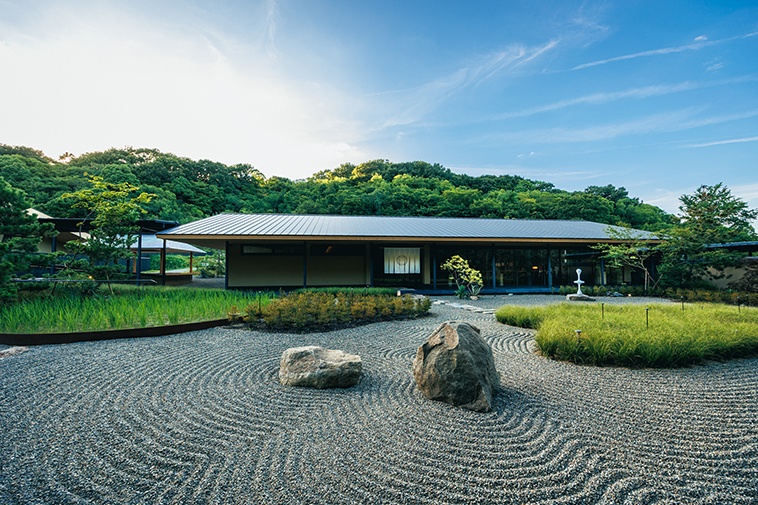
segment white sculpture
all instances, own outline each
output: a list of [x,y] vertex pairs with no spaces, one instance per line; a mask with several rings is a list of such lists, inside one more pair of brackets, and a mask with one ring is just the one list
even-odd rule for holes
[[576,270],[578,278],[574,283],[578,285],[577,295],[583,295],[582,291],[581,290],[581,286],[585,281],[581,281],[581,275],[582,269],[578,269]]

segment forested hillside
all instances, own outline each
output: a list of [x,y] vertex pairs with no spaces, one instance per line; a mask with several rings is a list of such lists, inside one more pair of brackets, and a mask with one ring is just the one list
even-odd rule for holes
[[156,196],[147,206],[148,218],[175,220],[183,223],[222,212],[370,215],[398,215],[550,219],[582,219],[611,224],[625,224],[639,229],[654,230],[671,226],[674,218],[659,208],[630,197],[624,188],[590,186],[583,191],[569,192],[555,188],[551,183],[532,180],[513,175],[475,177],[454,173],[440,165],[420,161],[401,163],[376,160],[357,165],[344,164],[337,168],[316,173],[307,179],[294,181],[280,177],[266,177],[249,164],[227,165],[207,160],[196,161],[151,149],[114,149],[55,160],[32,148],[0,145],[0,176],[14,187],[22,189],[36,209],[56,217],[82,217],[60,195],[87,187],[89,183],[85,173],[102,177],[109,182],[128,182]]

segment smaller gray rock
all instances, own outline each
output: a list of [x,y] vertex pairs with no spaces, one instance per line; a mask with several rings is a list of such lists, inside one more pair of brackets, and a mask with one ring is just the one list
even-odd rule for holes
[[29,347],[18,346],[14,346],[16,347],[11,347],[0,351],[0,358],[4,358],[7,357],[24,352],[29,350]]
[[595,301],[595,299],[585,294],[578,294],[574,293],[576,294],[568,294],[566,297],[568,301]]
[[353,386],[359,381],[362,370],[362,362],[360,356],[348,354],[340,350],[331,350],[316,346],[308,346],[288,349],[281,356],[279,376],[281,384],[288,386],[310,387],[319,389],[332,388],[345,388]]

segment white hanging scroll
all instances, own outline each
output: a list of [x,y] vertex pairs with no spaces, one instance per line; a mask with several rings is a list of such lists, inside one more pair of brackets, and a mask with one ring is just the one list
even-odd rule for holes
[[384,274],[420,274],[420,248],[384,248]]

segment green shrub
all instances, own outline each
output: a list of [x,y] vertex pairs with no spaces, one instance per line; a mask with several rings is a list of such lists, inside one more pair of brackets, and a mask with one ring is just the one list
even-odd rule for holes
[[397,288],[377,287],[312,287],[310,288],[302,288],[291,291],[294,293],[326,293],[335,295],[340,294],[350,295],[351,294],[357,294],[382,295],[395,296],[397,292]]
[[[333,293],[303,290],[278,298],[275,302],[267,304],[262,311],[262,325],[270,329],[281,330],[320,330],[356,324],[364,324],[377,321],[420,316],[427,313],[431,307],[431,301],[428,297],[416,298],[406,295],[399,297],[382,294],[368,294],[339,291]],[[259,320],[250,311],[246,320],[254,325]]]
[[[725,359],[755,354],[758,350],[758,310],[746,308],[739,311],[734,306],[705,303],[700,306],[685,306],[684,312],[679,304],[641,306],[637,305],[605,305],[604,313],[599,305],[564,304],[536,307],[503,306],[496,311],[497,320],[506,324],[537,329],[536,342],[543,355],[555,359],[587,364],[638,367],[678,367],[697,363],[705,359]],[[649,328],[646,323],[646,308],[649,308]],[[582,330],[578,336],[575,330]]]

